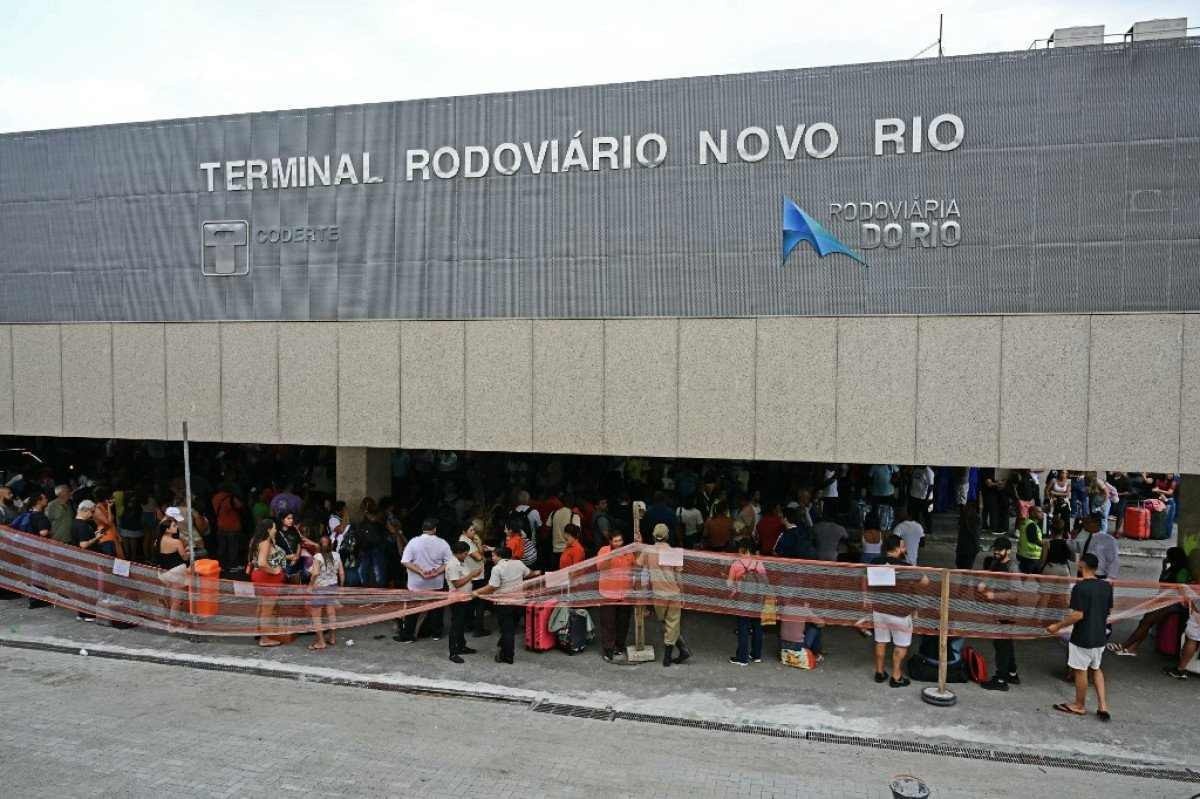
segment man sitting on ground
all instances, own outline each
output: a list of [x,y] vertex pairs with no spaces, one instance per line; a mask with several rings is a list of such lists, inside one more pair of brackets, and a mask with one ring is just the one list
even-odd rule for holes
[[1200,650],[1200,600],[1194,600],[1189,607],[1190,612],[1184,635],[1185,641],[1180,653],[1179,661],[1176,667],[1164,669],[1165,673],[1177,679],[1188,679],[1187,666]]

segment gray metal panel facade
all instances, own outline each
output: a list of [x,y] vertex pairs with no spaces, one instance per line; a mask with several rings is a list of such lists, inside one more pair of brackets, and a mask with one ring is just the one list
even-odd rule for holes
[[[513,93],[0,135],[0,322],[557,318],[1056,313],[1200,310],[1200,48],[1194,39]],[[557,139],[561,158],[575,130],[590,153],[592,137],[661,133],[670,148],[661,166],[501,175],[406,181],[406,150],[531,143]],[[957,246],[860,250],[860,223],[830,217],[830,203],[910,200],[916,198],[956,199],[963,238]],[[382,183],[242,191],[208,190],[200,163],[365,152]],[[777,139],[763,161],[741,162],[732,141],[742,129],[819,123],[836,126],[841,143],[831,157],[785,159]],[[874,119],[930,119],[944,112],[962,117],[964,141],[953,151],[874,156]],[[201,224],[217,220],[247,220],[251,237],[248,275],[214,276],[201,273]],[[804,243],[781,265],[781,198],[787,196],[869,262],[867,269],[838,254],[820,258]],[[340,240],[265,245],[254,238],[259,231],[339,225]],[[731,139],[729,164],[699,164],[699,131],[725,129]]]

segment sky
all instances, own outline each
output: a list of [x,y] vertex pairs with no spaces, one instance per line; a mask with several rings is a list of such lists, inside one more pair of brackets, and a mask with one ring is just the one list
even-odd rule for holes
[[433,2],[235,2],[186,0],[57,2],[50,0],[0,0],[0,133],[124,122],[802,67],[911,58],[937,40],[938,11],[945,12],[944,53],[950,55],[1025,49],[1057,27],[1105,24],[1107,33],[1123,33],[1137,20],[1189,16],[1189,24],[1200,25],[1200,0],[1139,2],[1025,0],[945,3],[806,0],[727,2],[660,0],[633,2]]

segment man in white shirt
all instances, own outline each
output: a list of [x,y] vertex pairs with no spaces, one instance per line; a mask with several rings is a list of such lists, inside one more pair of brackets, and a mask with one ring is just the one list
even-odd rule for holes
[[918,552],[921,541],[926,534],[921,524],[914,520],[908,518],[908,511],[904,508],[898,508],[896,514],[897,522],[892,532],[904,541],[906,550],[904,556],[908,564],[914,566],[918,565]]
[[567,546],[568,542],[564,531],[567,525],[573,524],[581,528],[582,524],[579,515],[574,506],[573,496],[564,494],[564,505],[548,515],[547,522],[551,529],[551,536],[553,555],[551,564],[556,571],[559,567],[559,561],[563,552]]
[[[459,540],[452,545],[453,558],[446,566],[445,575],[451,594],[471,595],[471,584],[483,571],[481,563],[468,558],[472,548],[469,543]],[[472,609],[472,603],[468,601],[461,601],[450,606],[451,614],[451,626],[449,638],[449,660],[460,664],[464,662],[461,655],[466,654],[475,654],[476,650],[466,645],[465,631]]]
[[696,506],[694,499],[688,497],[676,511],[676,517],[678,521],[678,532],[685,548],[694,549],[698,546],[700,536],[705,520],[703,514]]
[[[528,577],[537,576],[541,572],[533,572],[521,561],[512,558],[512,550],[503,546],[493,551],[494,566],[488,584],[474,592],[477,597],[515,589]],[[517,620],[520,609],[517,605],[497,604],[494,608],[500,628],[499,652],[495,656],[496,663],[514,663],[514,640]]]
[[[445,573],[447,565],[454,557],[448,544],[436,534],[437,519],[426,519],[422,525],[422,535],[412,538],[406,546],[401,561],[407,572],[407,589],[413,591],[442,591],[445,587]],[[430,637],[435,641],[440,640],[443,630],[443,616],[441,607],[427,613],[406,615],[402,620],[401,633],[393,638],[402,643],[410,643],[416,640],[420,620],[427,618]]]
[[[915,466],[912,471],[910,482],[908,506],[910,518],[928,523],[929,510],[935,478],[934,470],[928,466]],[[910,556],[914,555],[910,550]]]

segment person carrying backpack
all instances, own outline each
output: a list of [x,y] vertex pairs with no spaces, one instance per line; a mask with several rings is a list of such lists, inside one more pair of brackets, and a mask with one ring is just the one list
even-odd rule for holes
[[363,585],[363,576],[361,568],[364,539],[361,525],[348,525],[342,534],[340,543],[336,549],[343,566],[344,574],[344,587],[359,587]]
[[[48,503],[48,499],[43,491],[37,490],[26,500],[25,509],[15,518],[10,526],[17,530],[44,538],[50,538],[52,524],[44,512]],[[28,607],[34,609],[48,606],[50,603],[29,597]]]
[[532,533],[530,513],[519,508],[510,515],[506,525],[506,537],[511,538],[514,532],[521,536],[520,546],[508,545],[513,553],[512,557],[520,560],[531,569],[536,568],[538,561],[538,544],[536,538]]
[[733,601],[753,606],[748,613],[740,613],[737,617],[737,653],[729,658],[730,663],[740,666],[745,666],[751,663],[760,663],[762,659],[763,631],[761,619],[764,594],[763,588],[768,585],[768,577],[763,562],[752,555],[754,543],[747,535],[738,539],[736,544],[739,557],[732,564],[725,580]]

